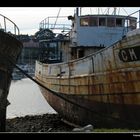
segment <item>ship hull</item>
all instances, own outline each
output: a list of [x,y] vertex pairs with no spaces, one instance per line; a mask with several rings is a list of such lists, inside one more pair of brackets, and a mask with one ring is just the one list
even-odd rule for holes
[[[138,111],[140,107],[139,105],[127,105],[121,104],[105,103],[93,101],[88,101],[90,100],[86,99],[90,97],[73,96],[69,95],[63,95],[64,98],[69,100],[76,104],[76,105],[68,102],[61,98],[54,95],[50,91],[46,90],[43,88],[41,88],[41,91],[44,97],[51,107],[55,109],[57,113],[61,115],[63,119],[68,121],[76,125],[83,126],[90,124],[91,124],[97,128],[139,128],[140,124],[137,122],[139,122],[140,114]],[[80,106],[81,107],[77,106],[79,104]]]
[[46,88],[40,86],[42,94],[50,105],[60,114],[66,119],[74,123],[84,125],[88,124],[92,124],[98,127],[131,127],[135,128],[140,126],[139,120],[140,116],[140,56],[139,58],[140,50],[140,35],[138,31],[134,31],[126,37],[110,46],[86,57],[66,63],[54,64],[47,64],[37,61],[36,66],[35,77],[38,82]]
[[13,63],[14,65],[17,61],[18,57],[20,54],[22,49],[22,45],[20,41],[19,41],[13,36],[9,34],[2,31],[0,31],[0,113],[0,131],[4,131],[5,129],[5,121],[4,123],[6,116],[6,107],[8,104],[7,98],[9,91],[10,86],[12,77],[12,74],[14,66]]

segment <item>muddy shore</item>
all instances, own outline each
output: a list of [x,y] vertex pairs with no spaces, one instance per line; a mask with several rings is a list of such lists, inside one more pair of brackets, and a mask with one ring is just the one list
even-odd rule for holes
[[[67,123],[64,123],[63,118],[58,114],[44,114],[40,115],[27,115],[23,117],[16,117],[11,119],[7,119],[6,122],[6,132],[9,133],[13,132],[18,133],[29,133],[27,132],[36,133],[48,133],[52,132],[55,133],[64,132],[69,133],[73,133],[75,128],[77,129],[76,127],[68,125]],[[110,129],[104,128],[97,128],[93,130],[96,132],[140,132],[140,130],[138,129],[119,128],[114,128]],[[82,132],[84,131],[80,131],[78,132]],[[85,130],[84,132],[86,132]]]
[[42,115],[36,115],[30,116],[28,115],[24,117],[18,117],[10,119],[7,119],[6,122],[6,132],[72,132],[72,131],[74,127],[70,126],[62,121],[62,118],[57,114],[44,114]]

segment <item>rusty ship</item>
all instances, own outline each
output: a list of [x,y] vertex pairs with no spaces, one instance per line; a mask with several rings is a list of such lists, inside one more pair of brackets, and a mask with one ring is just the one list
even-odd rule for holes
[[[55,28],[51,28],[49,20],[51,18],[46,18],[40,22],[40,30],[37,35],[39,37],[40,51],[40,56],[36,62],[35,73],[35,78],[40,84],[40,89],[45,99],[55,110],[59,114],[67,121],[75,124],[82,125],[92,124],[98,127],[126,127],[131,126],[136,127],[140,127],[140,53],[140,41],[139,16],[137,18],[134,14],[140,14],[140,11],[136,11],[130,15],[122,15],[116,14],[117,7],[110,15],[109,13],[103,14],[92,14],[82,15],[82,8],[76,8],[74,16],[67,16],[71,23],[70,29],[69,27],[62,25],[63,33],[55,34],[51,31]],[[67,31],[64,35],[64,26]],[[59,23],[59,26],[55,25],[55,27],[61,28]]]
[[12,21],[8,18],[1,14],[0,15],[0,20],[1,18],[0,27],[0,132],[3,131],[1,132],[5,131],[6,115],[6,108],[9,103],[7,99],[11,82],[13,69],[14,69],[14,63],[15,65],[17,61],[22,49],[22,44],[18,38],[17,40],[17,35],[19,35],[19,29],[17,25]]

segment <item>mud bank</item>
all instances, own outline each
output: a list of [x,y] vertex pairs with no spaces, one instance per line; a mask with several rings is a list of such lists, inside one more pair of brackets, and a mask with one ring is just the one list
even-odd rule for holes
[[41,115],[37,115],[29,116],[28,115],[24,117],[18,117],[10,119],[7,119],[6,122],[6,132],[71,132],[74,127],[68,125],[61,120],[62,118],[57,114],[45,114]]

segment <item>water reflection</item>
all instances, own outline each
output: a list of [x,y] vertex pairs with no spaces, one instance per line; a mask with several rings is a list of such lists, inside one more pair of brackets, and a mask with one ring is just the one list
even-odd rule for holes
[[46,101],[42,95],[38,86],[38,85],[29,79],[27,78],[25,78],[20,80],[14,81],[12,81],[9,92],[8,99],[11,104],[7,107],[7,118],[20,117],[20,116],[31,115],[39,114],[50,113],[56,113],[49,105]]

